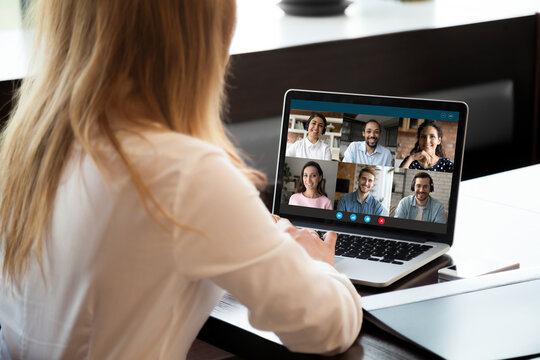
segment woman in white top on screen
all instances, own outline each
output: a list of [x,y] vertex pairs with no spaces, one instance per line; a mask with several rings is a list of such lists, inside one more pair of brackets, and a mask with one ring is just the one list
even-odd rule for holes
[[313,161],[308,161],[303,167],[301,174],[301,178],[297,187],[296,193],[291,196],[289,200],[289,205],[302,206],[332,210],[333,208],[332,204],[322,186],[323,180],[323,172],[319,164]]
[[275,223],[259,197],[255,184],[262,184],[263,176],[245,165],[227,137],[220,117],[223,83],[235,18],[235,5],[233,0],[61,0],[32,0],[30,14],[35,14],[36,56],[31,76],[24,80],[15,111],[2,135],[0,146],[0,283],[0,358],[51,359],[184,359],[189,347],[225,289],[250,309],[250,323],[257,328],[275,331],[287,347],[295,351],[333,353],[345,350],[357,337],[362,319],[359,297],[349,280],[332,267],[336,233],[328,233],[323,242],[313,231],[299,230],[283,219]]
[[305,130],[307,131],[307,135],[301,140],[297,141],[289,146],[286,152],[286,156],[291,157],[305,158],[323,160],[332,160],[329,146],[320,140],[320,136],[324,134],[326,130],[327,122],[326,118],[322,114],[314,112],[310,116],[308,120],[305,124]]

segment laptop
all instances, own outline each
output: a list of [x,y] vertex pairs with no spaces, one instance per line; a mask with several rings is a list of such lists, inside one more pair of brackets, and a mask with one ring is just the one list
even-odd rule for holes
[[302,90],[290,90],[285,94],[273,206],[273,213],[289,219],[296,226],[315,230],[322,234],[330,230],[338,232],[335,262],[336,269],[345,274],[355,283],[375,287],[385,287],[447,252],[453,241],[459,184],[461,176],[468,107],[462,102]]

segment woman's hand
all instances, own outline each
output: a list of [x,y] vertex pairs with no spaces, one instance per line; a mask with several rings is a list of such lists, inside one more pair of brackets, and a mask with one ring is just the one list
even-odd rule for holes
[[426,159],[430,157],[428,153],[426,151],[422,150],[422,151],[417,152],[411,155],[412,159],[417,161],[422,162]]
[[411,165],[414,160],[418,161],[423,168],[430,168],[435,162],[433,156],[431,155],[427,152],[423,150],[418,152],[417,152],[406,157],[403,161],[399,167],[402,168],[407,168]]
[[332,231],[328,232],[324,235],[322,240],[314,230],[302,229],[298,229],[287,220],[282,218],[277,221],[278,226],[291,235],[299,244],[303,246],[310,256],[314,259],[322,261],[334,266],[335,245],[337,238],[337,234]]
[[410,159],[409,166],[414,160],[418,161],[423,168],[430,168],[434,163],[434,157],[426,151],[422,150],[423,151],[420,151],[410,155],[409,158]]

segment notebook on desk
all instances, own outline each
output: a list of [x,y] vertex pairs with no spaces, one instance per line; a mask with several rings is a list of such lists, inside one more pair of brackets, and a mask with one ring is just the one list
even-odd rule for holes
[[387,286],[445,253],[452,246],[468,110],[466,103],[458,102],[299,90],[290,90],[285,94],[273,206],[273,214],[288,218],[296,226],[313,229],[322,233],[331,230],[338,232],[335,267],[356,283],[378,287]]
[[413,343],[444,359],[507,359],[540,354],[540,308],[537,300],[540,293],[540,268],[531,268],[487,275],[470,279],[458,280],[382,294],[363,297],[364,318],[396,336]]

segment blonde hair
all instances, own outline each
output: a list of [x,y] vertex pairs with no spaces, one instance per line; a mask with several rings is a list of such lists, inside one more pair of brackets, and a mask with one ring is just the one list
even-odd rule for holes
[[[228,50],[235,23],[235,0],[35,0],[30,8],[36,33],[36,72],[23,81],[15,111],[2,134],[0,146],[0,164],[2,171],[0,182],[0,229],[3,257],[2,275],[13,284],[24,273],[27,260],[34,245],[41,265],[42,238],[48,229],[56,192],[64,166],[76,141],[92,157],[101,170],[108,166],[93,145],[98,137],[105,138],[115,150],[129,172],[144,206],[150,214],[150,207],[158,209],[162,217],[174,223],[155,200],[125,153],[111,125],[112,114],[128,121],[139,117],[141,106],[147,117],[173,131],[198,137],[219,146],[225,150],[234,164],[254,183],[260,185],[264,182],[264,175],[248,167],[228,138],[220,118],[223,100],[223,89],[228,57]],[[131,107],[134,101],[140,105],[136,112]]]

